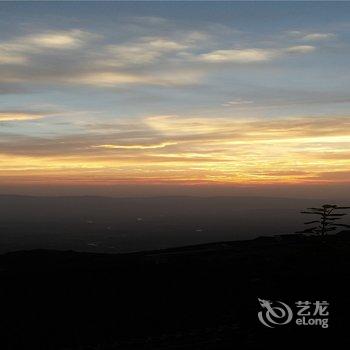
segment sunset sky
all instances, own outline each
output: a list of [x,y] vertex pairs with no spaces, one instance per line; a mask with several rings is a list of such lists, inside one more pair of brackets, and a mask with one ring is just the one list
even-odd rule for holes
[[[169,193],[166,189],[195,188],[215,194],[215,189],[252,189],[265,196],[278,188],[286,188],[284,195],[302,192],[306,195],[334,193],[350,194],[350,2],[313,2],[275,3],[194,2],[94,3],[90,2],[38,3],[23,2],[19,3],[0,3],[0,193],[43,193],[78,188],[80,194],[94,193],[131,195],[146,193]],[[157,189],[148,192],[144,188]]]

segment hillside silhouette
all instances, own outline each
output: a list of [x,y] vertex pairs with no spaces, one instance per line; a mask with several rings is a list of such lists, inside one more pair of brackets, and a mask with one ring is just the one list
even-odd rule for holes
[[[106,350],[135,349],[243,349],[280,348],[284,344],[295,346],[333,346],[336,342],[345,347],[350,345],[348,330],[350,305],[350,232],[344,231],[337,235],[326,237],[324,242],[313,236],[294,235],[263,237],[248,241],[222,242],[168,249],[125,254],[102,254],[67,251],[39,250],[10,252],[0,256],[1,298],[3,302],[1,310],[1,332],[0,345],[2,349],[101,349]],[[281,300],[292,305],[299,300],[327,300],[330,304],[329,329],[288,325],[273,329],[269,329],[260,324],[257,317],[259,306],[258,299]]]

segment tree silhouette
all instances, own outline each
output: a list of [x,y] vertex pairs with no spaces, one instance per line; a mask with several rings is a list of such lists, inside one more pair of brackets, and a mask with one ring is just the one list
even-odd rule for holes
[[350,209],[350,207],[344,207],[336,205],[326,204],[319,208],[315,207],[311,208],[307,208],[308,211],[302,211],[301,213],[305,214],[318,215],[319,219],[303,223],[307,225],[312,224],[316,224],[312,227],[309,227],[302,231],[298,231],[297,233],[311,233],[320,235],[324,236],[330,232],[339,229],[343,227],[350,228],[350,225],[337,223],[336,221],[348,214],[344,213],[335,213],[336,210],[341,210]]

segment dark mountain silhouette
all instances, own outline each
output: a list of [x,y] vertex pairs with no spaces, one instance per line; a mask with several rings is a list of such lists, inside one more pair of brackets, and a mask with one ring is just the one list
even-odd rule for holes
[[[198,349],[209,350],[265,348],[280,348],[286,346],[334,346],[335,342],[350,346],[350,339],[347,332],[350,307],[350,231],[345,231],[319,239],[319,237],[291,234],[305,219],[299,214],[300,208],[319,206],[323,201],[278,198],[230,197],[199,198],[195,197],[118,198],[94,197],[42,197],[0,196],[0,252],[0,298],[2,302],[0,316],[0,348],[8,350],[24,349],[49,350]],[[269,301],[282,301],[289,305],[306,300],[330,302],[329,328],[310,326],[302,327],[292,324],[271,329],[260,324],[257,315],[263,305],[269,305]],[[105,254],[131,251],[136,251],[126,254]]]
[[[350,339],[348,330],[350,305],[350,231],[334,236],[326,236],[324,242],[315,237],[292,235],[273,237],[263,237],[248,241],[214,243],[177,248],[125,254],[102,254],[44,250],[20,251],[0,255],[0,273],[1,283],[0,296],[2,303],[0,319],[0,349],[97,349],[101,350],[140,349],[242,349],[283,348],[287,346],[321,348],[342,344],[344,348],[350,345]],[[329,328],[310,326],[285,325],[270,329],[258,322],[257,314],[260,309],[258,298],[266,300],[280,300],[290,305],[301,300],[330,302]]]

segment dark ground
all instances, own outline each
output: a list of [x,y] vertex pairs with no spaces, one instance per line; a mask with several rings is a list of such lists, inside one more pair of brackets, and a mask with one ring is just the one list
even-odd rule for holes
[[[342,235],[331,236],[324,242],[314,237],[264,238],[248,241],[216,243],[172,249],[115,255],[61,251],[37,250],[8,253],[0,256],[1,299],[0,320],[0,349],[34,349],[38,350],[71,349],[162,349],[246,349],[285,348],[289,345],[320,347],[341,345],[345,350],[350,344],[349,328],[350,306],[349,284],[350,280],[350,231]],[[285,325],[270,329],[259,323],[257,314],[260,309],[257,298],[283,301],[291,306],[297,301],[329,301],[329,327]]]

